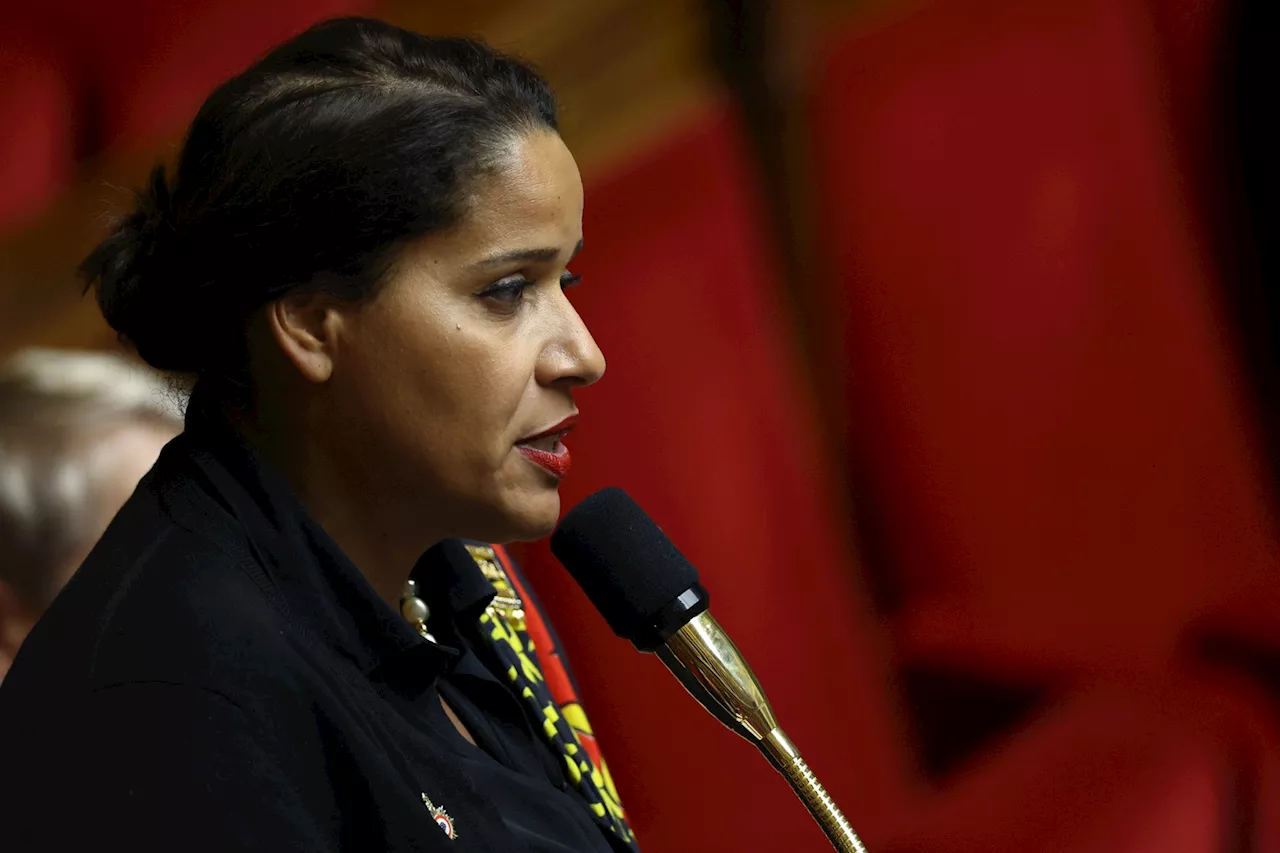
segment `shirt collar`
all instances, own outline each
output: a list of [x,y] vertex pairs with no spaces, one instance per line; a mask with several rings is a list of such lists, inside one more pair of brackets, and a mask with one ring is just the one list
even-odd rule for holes
[[415,567],[411,576],[415,580],[423,598],[433,615],[446,615],[460,626],[475,623],[496,595],[496,589],[467,550],[467,546],[484,544],[470,540],[450,539],[442,542],[427,551]]

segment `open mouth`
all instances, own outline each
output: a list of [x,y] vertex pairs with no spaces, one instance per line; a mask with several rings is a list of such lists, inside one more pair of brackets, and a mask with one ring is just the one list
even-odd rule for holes
[[538,434],[516,441],[516,448],[528,460],[559,479],[563,479],[568,473],[571,461],[569,452],[563,441],[576,424],[576,415],[563,421],[550,429]]
[[544,452],[558,454],[567,450],[562,440],[569,432],[569,428],[552,434],[522,440],[516,444],[520,447],[525,447]]

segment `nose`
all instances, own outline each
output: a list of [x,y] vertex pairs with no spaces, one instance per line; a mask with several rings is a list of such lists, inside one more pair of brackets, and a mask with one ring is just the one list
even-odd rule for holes
[[564,385],[572,387],[592,385],[604,375],[606,367],[605,357],[581,317],[565,295],[560,293],[554,333],[542,351],[536,371],[536,379],[542,386]]

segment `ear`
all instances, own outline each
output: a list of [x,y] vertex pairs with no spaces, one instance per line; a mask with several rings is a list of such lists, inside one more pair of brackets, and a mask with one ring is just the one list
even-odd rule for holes
[[334,367],[338,337],[343,318],[333,297],[317,293],[290,294],[267,305],[265,320],[272,336],[286,357],[309,382],[324,383],[331,377]]

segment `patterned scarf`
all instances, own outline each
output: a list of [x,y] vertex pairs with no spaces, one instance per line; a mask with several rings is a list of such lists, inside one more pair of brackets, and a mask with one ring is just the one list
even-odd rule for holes
[[638,847],[605,762],[564,663],[552,639],[551,633],[511,565],[510,558],[501,546],[466,545],[467,550],[498,593],[479,620],[481,632],[505,669],[506,675],[533,720],[554,752],[563,758],[568,778],[588,804],[598,825],[630,850],[638,852]]

